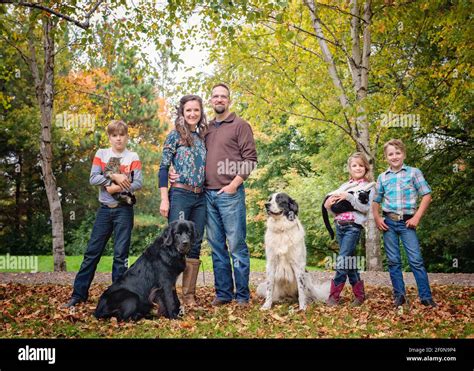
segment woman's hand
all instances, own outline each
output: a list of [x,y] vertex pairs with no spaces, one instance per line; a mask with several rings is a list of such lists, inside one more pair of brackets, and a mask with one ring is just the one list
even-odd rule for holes
[[167,199],[162,199],[160,206],[160,213],[163,217],[168,218],[169,210],[170,206],[169,204],[169,200]]

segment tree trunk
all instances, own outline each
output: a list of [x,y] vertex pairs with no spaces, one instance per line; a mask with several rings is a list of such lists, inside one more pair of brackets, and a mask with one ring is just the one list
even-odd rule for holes
[[40,147],[42,175],[47,195],[50,211],[52,227],[53,257],[54,261],[54,271],[66,271],[65,253],[64,246],[64,233],[62,208],[52,165],[53,159],[51,138],[54,95],[54,39],[52,33],[53,27],[53,22],[48,16],[43,21],[43,32],[44,64],[41,78],[40,76],[33,39],[29,37],[30,59],[30,68],[34,77],[36,92],[41,114],[41,138]]
[[[364,101],[367,96],[369,65],[371,42],[370,24],[371,20],[371,1],[367,0],[364,4],[364,13],[361,19],[357,0],[351,0],[351,34],[352,48],[348,63],[352,78],[352,85],[356,93],[356,115],[355,120],[345,117],[350,129],[348,133],[356,145],[357,150],[364,153],[370,162],[372,175],[375,162],[375,151],[371,150],[368,119],[364,106]],[[344,86],[339,76],[335,62],[326,40],[318,13],[317,4],[314,0],[304,0],[309,9],[313,27],[325,61],[328,66],[328,72],[335,88],[342,108],[347,109],[350,104],[350,100],[343,87]],[[369,211],[366,232],[366,251],[367,271],[379,271],[383,270],[380,246],[380,235],[371,211]],[[361,51],[360,42],[360,25],[363,21],[363,45]]]
[[[375,175],[373,170],[375,167],[375,151],[372,150],[370,143],[369,124],[363,103],[367,96],[368,86],[368,78],[371,43],[371,32],[370,27],[372,14],[371,11],[371,0],[367,0],[364,4],[364,12],[362,17],[364,21],[363,32],[363,40],[362,55],[360,52],[358,30],[358,26],[360,19],[355,16],[352,17],[352,29],[358,33],[353,32],[353,40],[357,40],[357,47],[359,51],[355,52],[353,43],[353,58],[357,56],[357,73],[352,75],[355,79],[354,84],[356,89],[357,111],[356,127],[359,134],[360,150],[366,154],[371,165],[371,174]],[[367,270],[372,271],[382,271],[383,269],[380,245],[380,233],[376,225],[372,211],[370,209],[366,226],[366,244],[365,242]],[[358,16],[359,12],[357,1],[353,0],[352,13]]]

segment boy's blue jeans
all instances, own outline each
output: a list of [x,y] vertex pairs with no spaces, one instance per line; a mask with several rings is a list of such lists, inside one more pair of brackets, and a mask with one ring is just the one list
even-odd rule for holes
[[112,272],[112,281],[114,282],[121,277],[128,267],[128,258],[134,214],[133,207],[122,205],[115,208],[110,208],[101,204],[97,212],[96,218],[88,245],[80,269],[75,278],[72,297],[78,298],[82,300],[87,300],[89,288],[93,279],[96,269],[106,245],[112,233],[114,233],[114,254]]
[[424,300],[432,298],[428,277],[423,261],[418,240],[415,229],[407,228],[404,221],[394,221],[389,218],[383,219],[390,230],[384,232],[384,246],[387,257],[389,270],[395,299],[406,295],[405,286],[402,273],[402,264],[399,243],[399,237],[401,240],[406,252],[411,270],[413,273],[417,284],[419,299]]
[[[206,190],[207,210],[207,237],[212,249],[212,255],[216,294],[216,299],[223,301],[230,301],[235,298],[239,302],[247,302],[250,297],[249,285],[250,259],[248,248],[246,242],[246,219],[245,196],[244,186],[240,185],[235,194],[229,194],[225,193],[217,194],[217,190]],[[232,271],[232,265],[235,278],[235,296],[234,293],[234,284]],[[230,252],[230,258],[227,247],[226,240],[228,244]]]
[[336,274],[334,280],[334,284],[337,286],[346,281],[347,277],[349,277],[349,281],[351,285],[355,284],[361,279],[356,265],[357,261],[355,258],[355,252],[357,244],[359,240],[362,229],[362,227],[353,224],[343,225],[336,224],[336,235],[340,248],[336,263]]
[[170,222],[181,219],[195,222],[197,237],[190,251],[187,256],[188,258],[199,259],[206,220],[206,198],[204,193],[197,194],[188,190],[172,187],[169,194],[170,204],[170,208],[168,218],[169,223]]

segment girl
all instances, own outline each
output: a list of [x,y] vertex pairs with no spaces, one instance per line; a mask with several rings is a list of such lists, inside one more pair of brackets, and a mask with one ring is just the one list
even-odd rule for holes
[[[361,234],[363,224],[367,219],[367,215],[370,209],[370,203],[374,196],[373,184],[370,172],[370,166],[368,161],[363,153],[357,152],[350,156],[347,163],[350,176],[350,180],[339,187],[338,191],[334,192],[326,201],[324,205],[327,210],[332,213],[331,206],[338,201],[345,200],[349,201],[355,210],[338,214],[335,216],[336,234],[340,249],[336,264],[336,273],[335,277],[331,282],[331,289],[327,304],[333,306],[339,303],[341,293],[348,276],[355,298],[352,304],[357,306],[362,304],[365,299],[364,283],[360,278],[356,265],[355,250]],[[370,191],[369,196],[369,202],[366,204],[361,203],[354,195],[342,190],[347,190],[355,187]]]
[[[168,223],[180,219],[189,220],[195,223],[197,235],[195,242],[187,256],[182,287],[184,304],[191,306],[196,305],[195,296],[196,282],[200,264],[200,252],[206,220],[206,201],[204,193],[206,150],[204,139],[207,129],[207,122],[203,107],[202,99],[195,95],[186,95],[181,98],[175,123],[175,129],[169,133],[165,141],[159,173],[159,183],[161,194],[160,214],[168,219]],[[168,193],[168,173],[171,163],[179,176],[175,182],[171,184],[170,190]]]

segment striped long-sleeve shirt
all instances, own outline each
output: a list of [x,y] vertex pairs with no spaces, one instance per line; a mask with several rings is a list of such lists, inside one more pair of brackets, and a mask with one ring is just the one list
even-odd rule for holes
[[142,188],[142,176],[141,163],[137,153],[126,149],[121,153],[116,153],[110,148],[106,149],[99,149],[95,155],[92,166],[90,176],[90,185],[99,186],[99,202],[109,205],[116,205],[118,202],[106,191],[105,187],[112,184],[111,180],[104,176],[104,171],[108,162],[111,157],[117,157],[121,158],[120,165],[120,173],[127,175],[131,183],[130,191],[133,193]]

